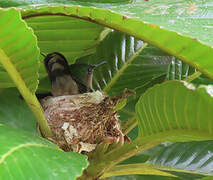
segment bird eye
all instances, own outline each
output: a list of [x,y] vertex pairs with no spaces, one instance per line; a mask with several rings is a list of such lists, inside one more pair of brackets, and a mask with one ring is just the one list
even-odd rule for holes
[[93,71],[93,68],[88,68],[88,72],[90,75]]

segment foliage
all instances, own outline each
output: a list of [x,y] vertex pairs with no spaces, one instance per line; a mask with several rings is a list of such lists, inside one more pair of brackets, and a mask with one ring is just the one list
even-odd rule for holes
[[[211,18],[212,10],[210,0],[202,1],[179,0],[175,1],[158,0],[154,1],[132,0],[107,1],[101,0],[86,1],[44,0],[13,0],[9,1],[4,0],[0,2],[0,53],[0,143],[0,179],[93,179],[97,177],[117,179],[205,179],[211,179],[213,175],[212,165],[213,151],[213,125],[212,121],[213,91],[213,67],[211,61],[213,57],[213,38]],[[84,63],[95,64],[104,60],[108,63],[99,67],[94,72],[93,88],[105,91],[109,96],[119,95],[126,88],[134,90],[137,98],[128,98],[126,106],[119,111],[123,132],[132,137],[132,141],[121,146],[100,144],[95,151],[89,154],[88,156],[71,152],[67,153],[63,152],[55,145],[36,135],[35,126],[36,120],[45,136],[51,136],[51,132],[44,118],[42,110],[34,92],[46,92],[50,90],[49,81],[44,70],[43,59],[39,52],[46,54],[55,51],[62,52],[71,64],[76,63]],[[20,93],[24,100],[20,99]]]

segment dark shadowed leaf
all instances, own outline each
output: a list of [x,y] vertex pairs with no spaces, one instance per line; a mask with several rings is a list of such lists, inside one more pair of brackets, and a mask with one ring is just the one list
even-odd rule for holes
[[12,127],[22,129],[34,134],[36,133],[36,122],[35,118],[27,105],[24,100],[20,98],[20,94],[18,92],[15,88],[11,88],[0,92],[0,123],[2,124],[6,124]]
[[[213,177],[213,141],[204,141],[202,142],[194,142],[176,143],[172,144],[161,149],[156,153],[151,156],[148,162],[154,165],[158,165],[160,170],[162,166],[163,167],[162,169],[166,171],[172,171],[170,172],[181,177],[181,173],[193,173],[197,172],[198,175],[200,173],[212,175]],[[165,168],[167,167],[168,169]]]

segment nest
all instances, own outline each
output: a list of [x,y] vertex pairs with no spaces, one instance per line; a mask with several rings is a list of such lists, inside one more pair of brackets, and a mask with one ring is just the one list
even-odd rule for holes
[[82,151],[89,152],[95,149],[96,145],[102,142],[108,143],[110,144],[115,143],[124,144],[124,136],[121,130],[120,123],[118,116],[116,111],[114,111],[115,102],[107,96],[98,91],[95,92],[76,95],[63,96],[53,97],[47,97],[41,100],[41,104],[44,110],[45,117],[54,135],[51,139],[54,143],[58,144],[59,147],[66,151],[72,151],[81,153]]

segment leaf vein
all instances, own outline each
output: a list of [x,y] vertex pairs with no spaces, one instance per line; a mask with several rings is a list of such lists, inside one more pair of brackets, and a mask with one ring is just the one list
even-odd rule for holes
[[14,152],[22,148],[30,146],[35,146],[44,147],[48,147],[48,146],[41,144],[28,143],[26,144],[22,144],[12,148],[8,151],[2,156],[1,156],[0,160],[0,164],[2,164],[8,156],[12,154]]

